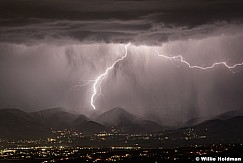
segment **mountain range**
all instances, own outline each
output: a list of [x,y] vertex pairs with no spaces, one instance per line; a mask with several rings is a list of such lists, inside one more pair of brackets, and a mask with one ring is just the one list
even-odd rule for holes
[[52,135],[51,130],[55,130],[74,129],[80,131],[84,133],[97,133],[108,129],[104,126],[91,120],[85,116],[71,113],[67,112],[64,108],[53,108],[36,112],[25,112],[18,109],[0,109],[0,138],[10,138],[14,139],[27,138],[41,138],[46,137]]
[[[132,114],[121,108],[117,107],[103,113],[92,119],[89,118],[84,115],[71,113],[63,108],[54,108],[33,112],[25,112],[18,109],[0,109],[0,138],[18,139],[23,138],[43,138],[52,135],[52,130],[56,130],[73,129],[87,134],[91,134],[103,132],[134,133],[162,133],[165,129],[169,131],[168,127],[159,124],[153,121],[144,119]],[[218,137],[226,140],[233,138],[238,139],[243,137],[243,128],[241,124],[243,123],[243,117],[239,111],[231,111],[215,116],[203,121],[201,118],[193,119],[186,122],[179,129],[170,129],[169,133],[176,133],[178,137],[182,136],[188,127],[193,128],[197,133],[204,132],[207,128],[207,137]]]
[[155,122],[147,120],[137,117],[133,115],[121,108],[115,108],[108,111],[100,115],[93,119],[88,118],[84,115],[71,113],[67,111],[63,108],[53,108],[39,111],[35,112],[25,112],[18,109],[0,109],[0,138],[39,138],[46,137],[52,135],[51,130],[56,130],[73,129],[81,132],[90,134],[97,133],[104,131],[108,132],[112,130],[119,132],[137,133],[158,132],[162,130],[161,126]]
[[110,110],[96,117],[94,120],[99,123],[103,125],[108,127],[112,127],[121,132],[134,133],[150,133],[162,131],[162,126],[155,122],[148,120],[143,119],[132,114],[128,112],[121,108],[117,107],[115,108]]

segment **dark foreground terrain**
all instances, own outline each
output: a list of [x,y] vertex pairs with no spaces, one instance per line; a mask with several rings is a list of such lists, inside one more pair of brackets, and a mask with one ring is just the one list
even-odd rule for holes
[[217,145],[194,147],[183,147],[171,149],[148,149],[137,147],[123,147],[101,148],[95,148],[89,147],[85,148],[81,147],[36,147],[20,148],[16,148],[1,150],[0,162],[39,162],[37,163],[46,162],[153,162],[176,161],[195,161],[199,158],[202,159],[206,157],[209,159],[237,159],[237,161],[241,161],[242,157],[243,149],[242,143],[241,145],[231,144],[226,145]]
[[175,127],[164,126],[155,122],[140,118],[133,115],[120,108],[115,108],[98,116],[93,119],[89,119],[83,115],[69,113],[62,109],[50,109],[37,112],[27,113],[17,109],[0,109],[0,162],[83,162],[153,162],[176,161],[180,160],[197,161],[220,161],[216,159],[227,160],[237,158],[237,162],[243,158],[243,130],[242,126],[243,120],[243,116],[238,112],[232,111],[206,119],[197,118],[181,124]]

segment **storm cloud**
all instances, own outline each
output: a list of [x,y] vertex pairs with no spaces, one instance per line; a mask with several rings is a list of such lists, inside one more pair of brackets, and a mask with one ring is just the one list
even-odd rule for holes
[[40,39],[52,37],[58,39],[66,37],[82,41],[90,42],[95,41],[112,43],[131,42],[142,44],[156,44],[176,39],[189,37],[196,33],[205,34],[214,31],[215,28],[224,26],[228,24],[241,24],[243,15],[242,11],[243,5],[240,0],[228,1],[227,0],[217,1],[200,0],[196,1],[192,0],[186,0],[182,1],[176,0],[156,0],[152,1],[120,0],[93,0],[89,1],[69,0],[38,0],[34,2],[30,0],[12,0],[6,1],[2,0],[0,10],[0,33],[0,41],[6,41],[27,42],[31,39]]

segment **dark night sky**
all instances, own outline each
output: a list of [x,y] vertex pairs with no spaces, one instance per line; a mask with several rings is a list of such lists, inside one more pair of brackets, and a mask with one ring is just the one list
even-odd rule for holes
[[209,66],[216,62],[225,61],[230,65],[243,62],[243,49],[242,45],[243,39],[243,0],[85,0],[0,0],[0,108],[7,108],[13,107],[31,111],[61,106],[89,115],[94,113],[90,105],[90,97],[92,93],[92,82],[85,86],[69,90],[73,85],[85,83],[89,80],[93,80],[115,61],[125,53],[123,43],[133,43],[128,48],[128,56],[124,61],[117,64],[104,80],[102,86],[102,95],[96,98],[97,113],[102,112],[116,106],[120,106],[133,113],[153,119],[159,120],[164,123],[172,123],[178,121],[182,121],[199,116],[206,116],[236,109],[243,109],[243,66],[239,66],[232,72],[221,64],[210,70],[189,69],[185,64],[159,57],[155,54],[155,49],[167,56],[181,55],[193,65]]

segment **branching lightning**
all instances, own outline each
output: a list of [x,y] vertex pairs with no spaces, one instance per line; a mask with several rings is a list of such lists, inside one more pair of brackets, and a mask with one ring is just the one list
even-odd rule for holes
[[95,104],[94,106],[95,97],[97,93],[97,86],[98,84],[100,89],[100,93],[102,96],[101,92],[101,88],[100,86],[104,78],[109,72],[112,68],[113,69],[116,64],[121,61],[125,58],[126,58],[128,53],[127,50],[127,46],[131,44],[130,43],[126,45],[125,46],[125,55],[122,57],[116,60],[111,66],[107,68],[105,72],[99,75],[96,79],[93,85],[93,93],[91,97],[91,107],[92,105],[93,109],[96,109]]
[[81,84],[75,85],[71,87],[68,91],[71,91],[76,88],[82,87],[88,85],[93,82],[95,81],[93,80],[86,80],[86,82],[85,80],[83,84]]
[[160,54],[156,49],[155,51],[159,57],[161,57],[171,60],[176,60],[186,64],[189,68],[194,68],[204,70],[211,69],[215,67],[217,65],[223,65],[227,67],[227,68],[231,70],[232,69],[236,68],[237,66],[241,66],[243,65],[243,61],[242,63],[238,63],[232,66],[230,66],[225,62],[217,62],[211,65],[212,66],[205,67],[197,66],[193,66],[188,62],[180,55],[171,57],[169,57],[165,55]]
[[[78,85],[73,86],[71,89],[73,89],[77,87],[80,87],[88,85],[91,83],[93,83],[92,88],[92,95],[90,99],[90,104],[95,111],[96,107],[94,103],[95,101],[95,97],[98,96],[102,95],[101,89],[101,85],[106,75],[113,69],[115,65],[127,57],[128,53],[128,49],[126,48],[131,44],[129,43],[123,46],[125,46],[125,54],[120,58],[115,61],[111,66],[106,69],[104,73],[100,74],[95,80],[87,80],[85,83]],[[243,66],[243,61],[242,63],[238,63],[231,66],[226,63],[228,62],[218,62],[214,63],[210,66],[204,67],[196,65],[192,65],[184,59],[181,55],[169,57],[170,56],[163,55],[158,52],[159,51],[155,49],[157,56],[162,57],[166,59],[171,60],[178,61],[187,65],[189,68],[194,69],[198,69],[205,70],[212,69],[216,66],[219,65],[223,65],[229,69],[234,73],[232,70],[238,66]]]

